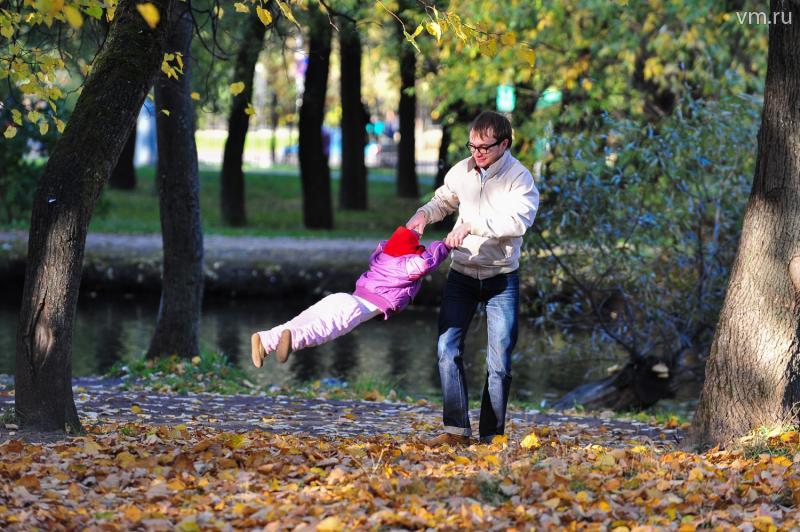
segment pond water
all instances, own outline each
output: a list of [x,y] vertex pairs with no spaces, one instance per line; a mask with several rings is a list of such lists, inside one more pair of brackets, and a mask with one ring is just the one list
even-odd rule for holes
[[[297,384],[331,377],[352,383],[360,377],[378,378],[410,393],[438,393],[439,381],[436,359],[436,334],[437,308],[411,307],[387,321],[374,319],[330,343],[295,353],[284,366],[268,359],[261,369],[254,368],[250,360],[250,336],[254,331],[267,329],[293,317],[314,301],[298,299],[256,301],[248,300],[208,301],[204,307],[201,328],[201,348],[220,351],[246,371],[251,381],[265,387],[275,384]],[[79,302],[73,342],[73,372],[75,376],[102,375],[116,362],[141,355],[146,349],[153,330],[158,306],[158,299],[137,296],[126,298],[82,298]],[[542,336],[524,318],[521,323],[519,340],[513,358],[512,398],[540,402],[554,400],[583,382],[604,376],[606,368],[623,359],[609,348],[605,354],[589,349],[563,350],[564,339]],[[466,343],[465,361],[470,397],[480,398],[485,372],[485,348],[486,328],[485,315],[479,312],[473,320]],[[0,299],[0,373],[13,374],[19,297],[6,296],[6,300]]]

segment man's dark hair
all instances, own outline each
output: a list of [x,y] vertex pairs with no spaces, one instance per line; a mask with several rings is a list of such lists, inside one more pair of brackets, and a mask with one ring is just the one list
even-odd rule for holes
[[470,126],[470,131],[473,131],[480,136],[487,136],[491,132],[498,142],[502,142],[502,140],[507,139],[508,143],[507,149],[512,146],[512,129],[510,121],[502,114],[492,111],[484,111],[477,116],[472,122]]

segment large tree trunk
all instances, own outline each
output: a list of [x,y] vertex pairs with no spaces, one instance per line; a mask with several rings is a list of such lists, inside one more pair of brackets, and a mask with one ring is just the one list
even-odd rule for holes
[[243,154],[250,117],[245,111],[252,98],[254,73],[266,29],[254,10],[247,19],[247,27],[236,60],[232,82],[244,82],[245,90],[233,97],[228,124],[228,135],[225,143],[220,184],[221,216],[223,224],[233,226],[242,226],[246,224],[245,194],[245,186],[243,170]]
[[[116,163],[162,60],[167,29],[164,23],[151,30],[136,9],[134,0],[121,0],[109,35],[95,61],[66,129],[54,148],[38,184],[32,211],[26,271],[16,342],[15,405],[17,416],[25,427],[37,430],[55,431],[64,430],[66,425],[75,430],[81,428],[71,389],[71,344],[87,228],[98,196]],[[151,0],[166,20],[174,0]]]
[[[200,217],[198,162],[194,135],[195,124],[190,85],[191,73],[190,49],[193,32],[191,14],[186,3],[175,7],[168,44],[168,51],[183,53],[184,73],[177,79],[171,79],[162,74],[157,80],[155,94],[159,153],[157,179],[163,246],[163,269],[161,297],[156,327],[147,354],[148,358],[176,354],[181,357],[189,358],[200,353],[198,340],[203,288],[203,241]],[[171,112],[168,116],[159,111],[167,109]]]
[[299,115],[299,158],[303,199],[303,217],[305,227],[311,229],[333,229],[333,218],[330,175],[327,154],[323,141],[322,131],[331,47],[332,31],[328,17],[319,11],[317,7],[309,7],[309,49],[302,104]]
[[116,189],[129,190],[135,189],[137,182],[134,163],[136,140],[136,126],[134,121],[134,126],[131,132],[109,180],[109,186]]
[[397,176],[397,197],[418,198],[419,194],[416,169],[415,147],[416,96],[414,91],[416,76],[416,60],[414,48],[404,41],[401,34],[400,55],[400,74],[401,80],[399,110],[399,125],[400,139],[398,147]]
[[[692,441],[699,445],[723,443],[763,425],[796,421],[798,417],[797,404],[800,399],[800,254],[800,106],[800,27],[796,24],[782,24],[779,14],[778,23],[770,25],[768,63],[761,128],[758,137],[758,154],[752,190],[745,213],[741,238],[706,369],[706,377],[698,409],[692,423]],[[781,2],[772,0],[771,13],[780,10],[795,21],[800,20],[800,3],[796,0]]]
[[367,210],[367,173],[364,156],[366,141],[365,128],[367,121],[361,96],[361,61],[362,55],[360,37],[354,23],[344,21],[339,33],[341,66],[342,144],[342,156],[339,201],[341,209]]

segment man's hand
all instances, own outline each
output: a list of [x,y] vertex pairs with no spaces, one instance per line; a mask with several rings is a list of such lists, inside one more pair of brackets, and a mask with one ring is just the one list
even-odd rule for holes
[[452,249],[461,246],[466,236],[470,234],[471,228],[468,223],[463,223],[453,229],[447,236],[445,240],[445,244]]
[[426,224],[426,220],[424,214],[421,212],[417,212],[405,225],[407,229],[414,230],[419,234],[422,235]]

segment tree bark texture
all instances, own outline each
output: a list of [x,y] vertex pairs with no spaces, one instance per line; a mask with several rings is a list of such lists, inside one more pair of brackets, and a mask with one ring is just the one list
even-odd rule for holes
[[[175,354],[186,359],[199,354],[199,328],[203,290],[203,240],[200,215],[198,164],[194,133],[195,129],[194,111],[190,89],[191,69],[190,50],[193,33],[191,14],[186,3],[175,6],[167,48],[168,53],[180,52],[183,56],[183,74],[177,80],[161,74],[156,82],[155,93],[159,153],[157,179],[163,247],[163,271],[160,303],[155,330],[147,354],[148,358]],[[171,111],[168,116],[160,111],[165,109]]]
[[[698,445],[723,443],[761,426],[798,420],[797,404],[800,399],[800,165],[800,28],[797,24],[781,24],[779,14],[778,23],[770,25],[767,75],[755,175],[749,200],[745,212],[741,238],[706,368],[706,376],[698,408],[692,423],[691,440]],[[800,4],[797,0],[780,2],[772,0],[771,13],[790,10],[793,21],[800,20]]]
[[365,129],[368,118],[361,97],[361,70],[362,52],[360,36],[354,23],[343,22],[339,32],[341,67],[341,94],[342,116],[341,122],[342,136],[342,156],[339,201],[341,209],[367,210],[367,172],[364,156],[366,141],[366,133]]
[[[71,344],[87,229],[93,208],[101,190],[111,173],[135,122],[138,113],[162,61],[167,29],[163,23],[151,29],[137,11],[134,0],[123,0],[119,3],[109,35],[94,62],[66,129],[57,143],[39,180],[32,210],[26,272],[16,340],[15,405],[17,417],[26,428],[47,431],[63,431],[67,425],[74,430],[81,429],[71,389]],[[152,0],[165,21],[171,10],[174,0]]]
[[400,139],[398,147],[397,178],[397,197],[412,198],[418,198],[419,194],[415,156],[415,138],[416,96],[414,92],[416,76],[416,56],[413,48],[401,38],[400,63],[400,74],[401,82],[399,108],[398,112]]
[[246,226],[245,187],[243,168],[243,155],[250,117],[245,111],[252,98],[255,67],[261,50],[266,28],[254,11],[247,18],[247,25],[234,67],[233,82],[243,82],[246,89],[233,97],[228,124],[228,134],[224,149],[220,186],[221,216],[223,223],[230,226]]
[[135,190],[137,182],[134,163],[136,140],[136,126],[134,122],[134,126],[131,132],[109,180],[109,187],[124,190]]
[[303,202],[303,218],[305,227],[309,229],[333,229],[333,219],[330,170],[322,133],[331,47],[332,31],[327,15],[321,13],[317,7],[310,7],[308,16],[309,20],[309,42],[308,63],[305,76],[304,90],[299,117],[299,157]]

